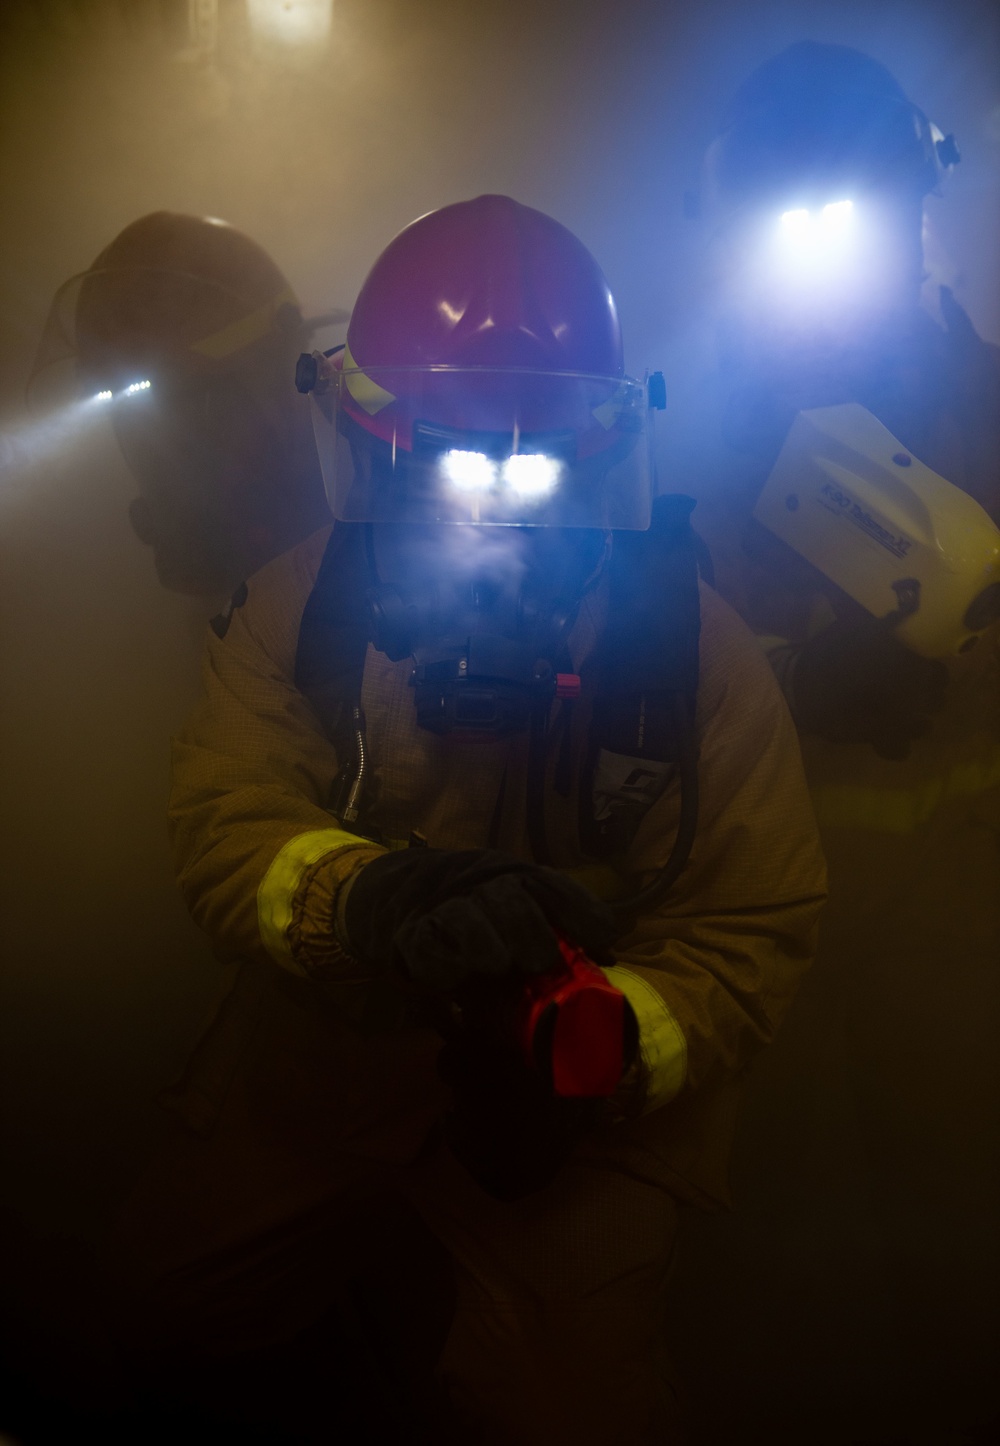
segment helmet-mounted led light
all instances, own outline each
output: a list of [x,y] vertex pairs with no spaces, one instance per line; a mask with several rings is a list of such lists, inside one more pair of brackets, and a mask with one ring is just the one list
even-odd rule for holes
[[790,235],[797,235],[802,234],[808,229],[810,216],[809,210],[802,208],[785,211],[781,216],[781,224],[784,231]]
[[563,464],[556,458],[540,453],[516,453],[499,462],[478,451],[452,448],[442,454],[440,464],[444,476],[451,486],[461,492],[486,492],[495,488],[509,488],[522,502],[549,496],[558,483]]
[[502,479],[523,499],[539,498],[549,495],[558,484],[563,465],[559,459],[543,454],[518,453],[509,457],[502,467]]
[[844,231],[852,217],[853,203],[849,198],[824,204],[817,212],[803,207],[791,209],[780,214],[781,233],[788,239],[795,242],[825,241],[838,233]]
[[126,397],[133,397],[150,389],[152,385],[151,379],[138,379],[117,390],[105,386],[91,396],[92,402],[108,403],[114,400],[116,396],[120,399]]
[[443,454],[440,465],[445,478],[454,489],[464,492],[474,492],[485,491],[494,485],[496,478],[496,470],[495,463],[483,453],[474,450],[458,449],[451,449]]

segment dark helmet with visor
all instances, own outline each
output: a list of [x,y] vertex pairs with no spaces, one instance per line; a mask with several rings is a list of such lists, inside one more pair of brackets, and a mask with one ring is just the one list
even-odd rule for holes
[[327,516],[308,422],[290,384],[289,370],[311,332],[289,283],[267,252],[247,235],[215,218],[156,211],[131,223],[102,250],[88,270],[64,283],[54,298],[29,382],[29,399],[35,407],[74,405],[85,416],[106,415],[140,491],[129,508],[135,532],[153,548],[161,583],[180,592],[216,595],[231,591],[243,577],[323,523]]
[[706,209],[724,219],[743,208],[773,201],[784,206],[794,201],[802,207],[864,192],[887,192],[919,198],[934,190],[960,157],[953,135],[945,136],[909,98],[887,68],[869,56],[845,46],[800,41],[758,67],[741,86],[724,113],[720,129],[707,154],[704,180]]

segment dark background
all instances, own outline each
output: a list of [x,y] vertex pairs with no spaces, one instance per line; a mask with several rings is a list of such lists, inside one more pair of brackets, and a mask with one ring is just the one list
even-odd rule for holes
[[[251,21],[268,0],[223,0],[199,7],[175,0],[8,0],[0,9],[0,213],[5,217],[0,248],[0,619],[2,886],[3,1251],[10,1261],[10,1333],[19,1361],[50,1353],[52,1388],[87,1393],[86,1309],[67,1285],[155,1133],[146,1101],[175,1072],[225,980],[176,896],[163,825],[168,739],[195,697],[201,633],[214,602],[165,594],[125,518],[132,488],[109,431],[69,432],[27,416],[22,393],[53,293],[134,217],[161,208],[220,215],[270,249],[310,312],[350,305],[373,258],[399,228],[421,212],[486,191],[507,192],[560,218],[597,254],[620,305],[629,371],[662,366],[671,392],[666,431],[708,346],[700,235],[682,209],[721,103],[753,65],[800,37],[853,44],[884,62],[932,119],[958,137],[964,158],[943,199],[931,201],[927,249],[932,280],[949,282],[983,336],[1000,341],[997,235],[1000,218],[1000,9],[984,0],[920,3],[910,0],[708,0],[700,5],[582,0],[336,0],[328,40],[296,51],[256,37]],[[743,1293],[705,1305],[694,1266],[679,1274],[676,1335],[694,1396],[725,1442],[728,1418],[765,1419],[795,1374],[803,1322],[790,1307],[788,1267],[742,1260]],[[858,1297],[821,1337],[828,1356],[824,1399],[796,1400],[781,1441],[892,1439],[963,1441],[948,1379],[929,1382],[922,1402],[888,1347],[874,1367],[851,1346],[852,1330],[886,1284],[872,1279],[872,1301]],[[764,1343],[741,1367],[713,1352],[711,1311],[725,1314],[728,1336]],[[692,1226],[691,1261],[738,1248],[711,1224]],[[964,1385],[969,1420],[989,1414],[988,1392]],[[843,1230],[833,1209],[812,1228]]]

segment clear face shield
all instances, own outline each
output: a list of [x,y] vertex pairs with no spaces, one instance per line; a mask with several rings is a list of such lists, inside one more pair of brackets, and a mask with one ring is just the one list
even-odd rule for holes
[[540,708],[545,718],[560,675],[569,668],[568,641],[583,596],[600,574],[612,530],[649,528],[652,502],[650,394],[648,385],[627,378],[495,368],[359,368],[317,353],[300,359],[297,386],[312,393],[315,433],[330,506],[339,521],[368,525],[370,639],[392,659],[413,658],[412,683],[419,725],[436,732],[492,736],[525,728]]
[[313,408],[313,422],[329,505],[337,518],[348,522],[641,530],[649,526],[652,495],[650,408],[645,384],[628,378],[490,368],[359,368],[314,354]]

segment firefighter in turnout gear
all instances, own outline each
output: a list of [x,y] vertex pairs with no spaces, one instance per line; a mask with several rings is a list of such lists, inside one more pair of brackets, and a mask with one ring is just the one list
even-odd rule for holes
[[[698,526],[712,552],[718,587],[760,636],[767,638],[794,713],[806,732],[840,743],[870,743],[883,758],[904,758],[942,701],[948,672],[897,647],[888,627],[872,632],[862,609],[758,521],[758,501],[797,415],[853,403],[872,413],[906,452],[973,499],[995,523],[1000,519],[1000,356],[979,338],[948,287],[926,299],[941,313],[937,323],[921,302],[924,267],[921,238],[925,203],[960,160],[954,137],[944,137],[878,62],[845,47],[801,42],[754,71],[735,96],[705,159],[701,206],[715,271],[716,358],[713,376],[695,383],[700,395],[686,399],[689,424],[670,433],[666,476],[693,477],[699,503]],[[997,618],[994,590],[985,625]]]
[[[991,1040],[1000,1021],[995,964],[1000,948],[997,842],[1000,819],[1000,673],[994,585],[975,616],[979,635],[949,656],[923,656],[896,637],[890,603],[873,615],[761,522],[761,501],[780,471],[789,508],[801,495],[787,464],[796,435],[851,423],[855,436],[885,437],[886,463],[903,477],[925,465],[986,536],[1000,519],[1000,361],[946,287],[926,285],[920,227],[959,152],[877,61],[843,47],[801,42],[761,66],[739,90],[708,153],[701,207],[717,269],[715,357],[677,406],[688,425],[667,429],[665,478],[698,498],[697,525],[712,552],[718,589],[752,627],[774,666],[801,731],[804,764],[827,858],[830,893],[819,956],[782,1047],[764,1061],[749,1092],[741,1193],[749,1208],[726,1223],[728,1250],[709,1245],[680,1289],[694,1311],[713,1277],[713,1309],[739,1333],[760,1304],[718,1260],[787,1259],[787,1274],[773,1277],[776,1302],[795,1290],[801,1317],[856,1343],[858,1361],[818,1346],[814,1329],[781,1330],[776,1308],[732,1397],[741,1404],[718,1428],[774,1441],[773,1400],[781,1392],[796,1441],[814,1435],[816,1402],[834,1400],[822,1428],[867,1438],[930,1429],[928,1411],[957,1427],[960,1391],[971,1423],[991,1409],[986,1387],[997,1294],[995,1145],[1000,1094]],[[843,528],[829,543],[880,563],[886,549],[858,528]],[[861,449],[855,475],[842,454],[821,459],[849,491],[878,460]],[[784,1249],[792,1238],[809,1243],[808,1305],[803,1305],[801,1266]],[[913,575],[912,550],[897,576]]]
[[28,394],[42,400],[72,366],[76,391],[108,409],[120,450],[139,488],[128,514],[138,539],[152,549],[160,583],[175,592],[225,598],[253,571],[325,523],[329,518],[306,409],[287,383],[288,373],[310,332],[293,291],[269,255],[245,234],[215,218],[156,211],[129,224],[100,254],[86,272],[67,281],[55,296],[33,369]]
[[[297,385],[309,394],[334,523],[257,573],[207,645],[204,700],[176,743],[171,818],[181,884],[195,918],[240,970],[234,990],[173,1094],[178,1134],[134,1195],[127,1223],[139,1310],[133,1338],[208,1380],[318,1321],[339,1281],[359,1269],[404,1274],[389,1223],[405,1206],[437,1242],[452,1290],[439,1339],[429,1318],[438,1292],[411,1293],[418,1328],[435,1352],[399,1349],[411,1407],[446,1411],[458,1442],[646,1446],[684,1439],[663,1338],[678,1204],[712,1208],[727,1202],[726,1167],[745,1065],[773,1037],[812,954],[825,877],[791,721],[767,664],[746,628],[698,575],[686,500],[651,507],[650,406],[657,388],[626,376],[612,293],[589,251],[557,221],[502,196],[484,196],[422,216],[392,240],[363,284],[343,350],[302,356]],[[415,1386],[414,1358],[438,1384],[432,1398]]]

